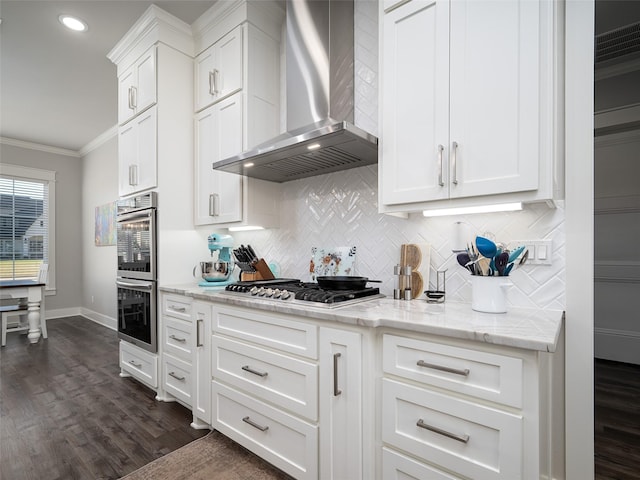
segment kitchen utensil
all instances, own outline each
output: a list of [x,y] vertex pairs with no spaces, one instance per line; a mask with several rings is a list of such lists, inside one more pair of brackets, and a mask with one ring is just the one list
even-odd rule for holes
[[470,258],[468,253],[464,252],[457,254],[457,260],[459,264],[471,272],[471,274],[475,274],[475,269],[473,264]]
[[483,276],[490,276],[491,274],[490,263],[490,259],[483,256],[480,256],[476,261],[476,268],[477,266],[478,275]]
[[509,263],[505,269],[504,275],[502,276],[508,276],[512,269],[513,269],[514,265],[514,263]]
[[499,276],[505,276],[506,268],[509,262],[509,253],[503,252],[499,254],[494,258],[495,267],[497,271]]
[[[436,272],[436,290],[428,290],[424,292],[427,298],[427,303],[443,303],[445,300],[446,271],[447,270],[440,270]],[[440,278],[442,275],[442,288],[440,285]]]
[[497,247],[495,243],[491,240],[485,237],[477,236],[476,239],[476,246],[479,253],[483,256],[489,259],[493,258],[497,252]]
[[525,246],[521,246],[514,249],[511,253],[510,251],[508,262],[511,263],[515,262],[516,259],[522,254],[526,247]]
[[364,289],[367,283],[383,283],[379,280],[371,280],[366,277],[354,276],[318,276],[317,281],[318,285],[323,288],[338,290],[355,290]]

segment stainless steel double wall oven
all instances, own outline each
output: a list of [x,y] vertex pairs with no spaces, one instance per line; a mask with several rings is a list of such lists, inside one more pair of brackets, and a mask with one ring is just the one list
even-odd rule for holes
[[151,352],[157,352],[157,314],[156,310],[157,294],[157,257],[156,253],[157,247],[156,213],[157,205],[157,192],[150,192],[139,196],[118,200],[117,205],[117,273],[118,337]]

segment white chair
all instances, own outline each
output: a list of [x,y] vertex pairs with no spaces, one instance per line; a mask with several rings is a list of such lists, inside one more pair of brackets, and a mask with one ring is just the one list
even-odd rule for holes
[[[24,331],[28,331],[29,327],[27,317],[29,307],[25,304],[12,305],[0,306],[1,318],[1,345],[6,346],[6,336],[7,332]],[[48,338],[46,323],[46,318],[44,305],[45,301],[44,290],[40,304],[40,325],[43,338]],[[46,284],[48,273],[48,263],[41,264],[38,276],[38,282]],[[9,318],[15,316],[20,317],[17,324],[10,327],[8,326]]]

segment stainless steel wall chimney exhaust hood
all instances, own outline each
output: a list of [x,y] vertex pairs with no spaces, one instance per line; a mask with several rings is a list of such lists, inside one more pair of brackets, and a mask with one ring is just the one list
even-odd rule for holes
[[240,174],[275,182],[284,182],[376,163],[378,156],[377,138],[354,125],[354,4],[352,0],[286,0],[286,92],[287,132],[248,151],[213,164],[214,169]]

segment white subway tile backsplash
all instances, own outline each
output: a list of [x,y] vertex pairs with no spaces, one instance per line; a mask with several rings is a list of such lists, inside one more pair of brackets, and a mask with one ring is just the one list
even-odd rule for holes
[[312,247],[357,246],[356,274],[384,281],[380,289],[387,295],[392,295],[393,283],[393,265],[399,262],[401,244],[427,242],[432,245],[430,282],[434,288],[436,269],[447,269],[447,301],[470,302],[471,292],[468,272],[458,265],[455,254],[451,251],[455,222],[467,222],[474,233],[494,232],[498,241],[508,242],[512,240],[551,238],[554,246],[552,266],[524,266],[514,271],[510,277],[513,283],[508,295],[510,305],[524,307],[551,308],[564,309],[565,278],[564,233],[562,226],[563,208],[551,209],[545,205],[529,205],[521,212],[426,218],[414,213],[405,219],[379,214],[377,210],[377,166],[373,165],[296,181],[283,184],[282,228],[258,232],[237,232],[233,234],[237,244],[253,244],[269,262],[278,262],[282,276],[307,279]]

